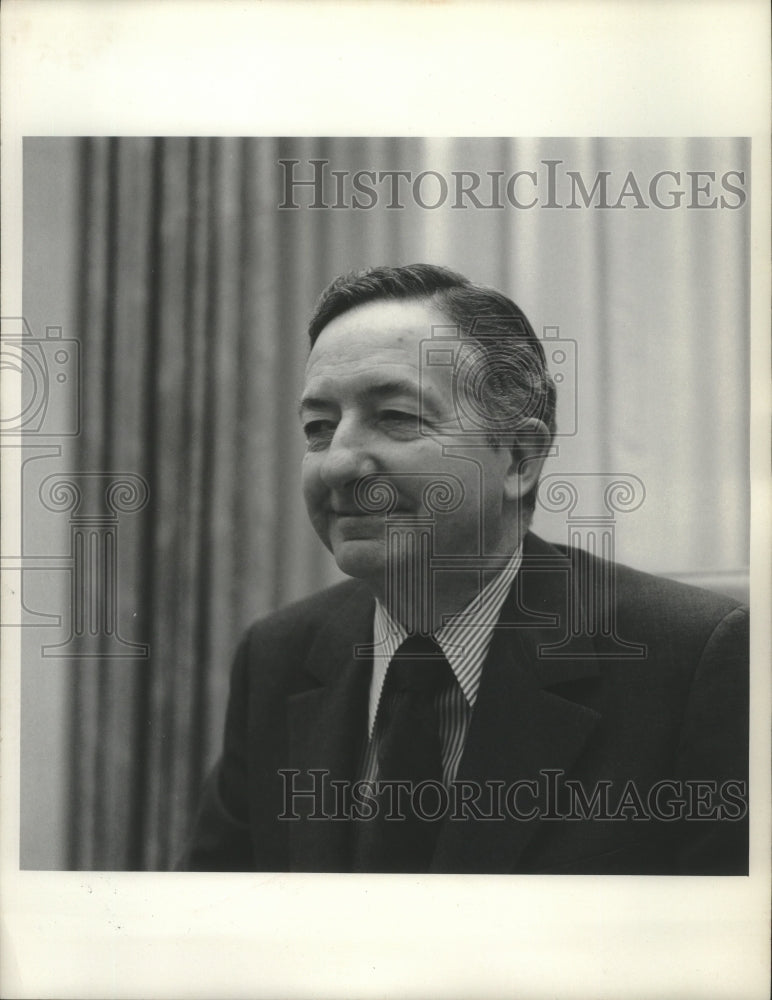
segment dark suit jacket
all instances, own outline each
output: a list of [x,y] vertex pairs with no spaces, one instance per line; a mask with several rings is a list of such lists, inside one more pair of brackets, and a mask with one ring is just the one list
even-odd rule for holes
[[[495,629],[457,778],[488,788],[497,780],[505,806],[444,818],[431,871],[492,873],[747,874],[748,660],[747,611],[734,600],[601,561],[583,552],[554,546],[528,534],[523,564]],[[315,803],[301,796],[290,810],[302,818],[286,819],[287,768],[299,771],[294,788],[310,788],[309,769],[327,770],[331,778],[354,781],[365,731],[371,663],[355,656],[354,648],[372,642],[373,598],[359,582],[346,582],[256,622],[243,639],[234,663],[222,758],[205,786],[200,810],[181,867],[195,870],[350,871],[352,824],[345,819],[310,819]],[[514,798],[507,807],[506,791],[524,780]]]

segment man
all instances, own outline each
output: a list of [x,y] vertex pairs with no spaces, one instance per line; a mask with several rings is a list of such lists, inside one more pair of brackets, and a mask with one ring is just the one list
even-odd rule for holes
[[234,665],[222,757],[209,780],[183,866],[192,869],[396,872],[735,874],[747,872],[747,615],[735,601],[610,564],[579,550],[547,544],[528,531],[543,462],[555,431],[555,391],[540,343],[519,307],[502,295],[441,267],[378,268],[337,279],[323,295],[309,326],[311,342],[300,412],[307,443],[302,484],[311,522],[341,569],[353,579],[259,621],[244,637]]

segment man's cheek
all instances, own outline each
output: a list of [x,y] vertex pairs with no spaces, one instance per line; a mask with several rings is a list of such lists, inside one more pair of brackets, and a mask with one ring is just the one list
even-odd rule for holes
[[302,491],[307,503],[310,505],[314,497],[319,497],[324,490],[324,485],[321,479],[317,462],[315,462],[313,456],[306,454],[303,459],[301,466],[301,481]]
[[307,500],[306,506],[310,522],[315,532],[326,548],[332,550],[332,545],[330,535],[330,527],[327,514],[323,512],[317,507],[312,506]]
[[320,480],[316,477],[307,473],[304,468],[302,476],[302,488],[303,496],[309,517],[315,529],[320,533],[325,520],[324,509],[324,500],[326,493]]

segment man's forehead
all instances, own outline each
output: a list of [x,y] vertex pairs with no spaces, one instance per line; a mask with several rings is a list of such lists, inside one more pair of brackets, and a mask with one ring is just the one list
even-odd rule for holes
[[359,396],[382,397],[401,394],[414,396],[420,393],[430,403],[439,403],[449,389],[444,384],[448,379],[448,371],[427,373],[422,364],[425,343],[431,344],[433,328],[438,325],[448,327],[448,321],[428,299],[402,301],[378,301],[358,306],[335,318],[322,330],[309,356],[306,367],[304,397],[323,398],[328,395],[349,394]]
[[433,328],[437,326],[448,327],[449,321],[429,299],[411,299],[407,300],[378,300],[358,305],[335,317],[321,330],[317,343],[320,347],[335,340],[337,344],[347,338],[363,343],[395,343],[403,340],[408,343],[431,337]]
[[322,360],[307,369],[301,401],[301,409],[347,400],[365,402],[400,398],[414,400],[420,399],[434,410],[444,408],[445,398],[452,395],[449,372],[427,374],[416,364],[399,363],[387,357],[372,355],[354,361],[326,363]]
[[374,366],[363,377],[354,379],[327,377],[322,373],[318,378],[308,380],[302,402],[329,394],[337,395],[336,390],[350,388],[352,395],[364,397],[384,398],[394,396],[417,396],[419,392],[419,381],[417,377],[398,377],[387,370]]

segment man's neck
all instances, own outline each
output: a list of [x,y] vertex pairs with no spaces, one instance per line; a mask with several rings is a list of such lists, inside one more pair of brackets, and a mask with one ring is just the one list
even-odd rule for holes
[[492,581],[506,568],[514,553],[523,542],[517,537],[510,545],[495,553],[481,559],[475,567],[470,569],[432,569],[427,580],[424,572],[410,573],[407,568],[401,567],[401,572],[395,573],[393,581],[385,580],[382,586],[372,588],[391,616],[410,632],[435,633],[450,618],[467,608]]

